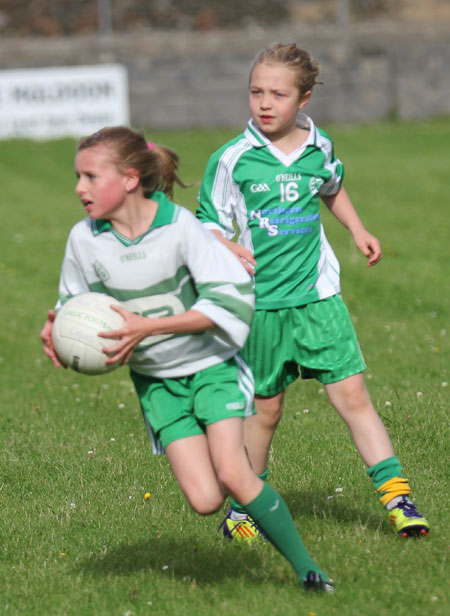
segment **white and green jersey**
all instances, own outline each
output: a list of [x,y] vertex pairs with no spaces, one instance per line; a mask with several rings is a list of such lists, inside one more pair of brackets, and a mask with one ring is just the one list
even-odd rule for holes
[[135,372],[160,378],[175,378],[191,374],[230,358],[243,346],[247,338],[254,311],[254,293],[251,279],[233,255],[187,210],[169,201],[163,193],[157,192],[150,197],[159,203],[155,219],[146,233],[133,240],[129,240],[113,229],[109,221],[86,218],[75,225],[70,232],[60,277],[59,296],[56,310],[72,296],[90,291],[105,293],[118,300],[130,311],[149,317],[167,316],[194,309],[209,317],[216,325],[215,329],[193,334],[151,336],[142,341],[133,354],[128,366]]
[[252,251],[257,262],[255,277],[256,309],[278,309],[304,305],[337,294],[340,290],[339,264],[323,230],[320,211],[320,195],[331,195],[338,192],[343,178],[343,164],[335,156],[332,142],[325,132],[317,128],[309,117],[301,112],[298,116],[298,124],[309,129],[309,135],[302,147],[288,155],[282,152],[250,121],[245,132],[226,144],[211,156],[207,165],[199,195],[198,218],[211,230],[217,229],[228,239],[234,238],[236,226],[239,233],[238,242]]

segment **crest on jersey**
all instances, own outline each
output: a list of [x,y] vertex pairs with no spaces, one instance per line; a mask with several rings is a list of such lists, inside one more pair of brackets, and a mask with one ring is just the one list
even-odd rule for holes
[[96,273],[100,280],[104,282],[108,280],[110,276],[106,268],[103,264],[98,261],[95,261],[93,266]]
[[323,178],[313,176],[310,181],[309,184],[309,188],[312,195],[315,195],[319,192],[320,188],[324,182]]

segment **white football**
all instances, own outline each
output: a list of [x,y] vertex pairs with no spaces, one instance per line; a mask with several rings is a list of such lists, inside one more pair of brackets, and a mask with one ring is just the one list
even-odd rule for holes
[[100,338],[97,333],[120,329],[123,325],[124,319],[120,314],[111,309],[111,304],[120,305],[118,301],[106,294],[91,292],[75,296],[66,302],[58,312],[53,325],[52,334],[52,340],[55,351],[62,362],[69,367],[78,372],[89,375],[97,375],[106,373],[120,367],[120,362],[106,365],[107,356],[101,349],[116,344],[115,340]]

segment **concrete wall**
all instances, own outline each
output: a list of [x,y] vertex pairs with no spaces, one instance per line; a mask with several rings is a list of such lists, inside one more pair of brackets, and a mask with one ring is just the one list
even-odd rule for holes
[[317,86],[307,110],[317,122],[369,122],[395,115],[404,120],[450,114],[450,30],[448,25],[409,26],[399,23],[385,22],[353,26],[345,33],[334,27],[301,28],[276,30],[253,30],[242,32],[172,32],[150,31],[101,38],[97,37],[0,39],[0,69],[109,63],[121,63],[127,67],[129,76],[131,117],[134,127],[174,128],[219,126],[240,127],[248,120],[247,89],[249,67],[258,50],[275,41],[296,42],[321,63],[323,86]]

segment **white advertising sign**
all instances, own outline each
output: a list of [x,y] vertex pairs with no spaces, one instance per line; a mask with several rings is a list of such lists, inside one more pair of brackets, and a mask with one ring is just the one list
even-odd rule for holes
[[120,65],[106,64],[104,65],[29,69],[0,71],[0,138],[20,137],[42,139],[69,136],[79,137],[89,135],[104,126],[129,124],[128,85],[126,68]]

